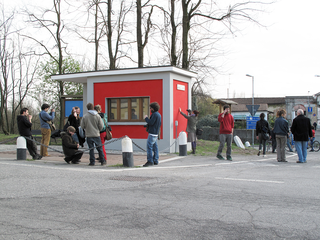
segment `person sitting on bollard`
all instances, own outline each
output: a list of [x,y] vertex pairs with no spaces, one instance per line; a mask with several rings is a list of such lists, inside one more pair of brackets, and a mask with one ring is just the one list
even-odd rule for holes
[[62,143],[63,151],[65,155],[65,159],[64,159],[69,165],[71,161],[74,164],[78,164],[83,154],[83,152],[78,150],[79,146],[79,143],[76,143],[73,139],[72,137],[75,133],[76,135],[76,130],[73,126],[69,126],[67,129],[67,132],[61,132]]
[[17,122],[19,133],[21,136],[26,137],[27,148],[30,154],[34,160],[39,160],[43,157],[37,153],[37,146],[35,142],[33,140],[32,131],[31,133],[32,121],[32,115],[29,115],[28,108],[22,108],[20,112],[20,115],[17,116]]

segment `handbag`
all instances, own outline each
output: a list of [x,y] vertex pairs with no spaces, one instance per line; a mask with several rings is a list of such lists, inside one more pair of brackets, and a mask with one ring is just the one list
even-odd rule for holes
[[196,134],[197,136],[201,136],[203,131],[202,129],[197,128],[196,130]]
[[112,134],[110,129],[111,129],[106,122],[105,118],[103,118],[104,123],[106,127],[106,131],[105,129],[106,133],[105,140],[107,140],[107,141],[112,139]]
[[106,133],[105,140],[107,140],[107,141],[112,139],[112,134],[108,127],[106,129]]
[[47,121],[48,125],[49,124],[51,131],[55,131],[56,129],[56,128],[55,124],[51,121]]
[[39,114],[39,116],[43,121],[48,123],[51,130],[51,131],[55,131],[56,129],[56,128],[55,124],[51,121],[45,121],[41,116],[41,114]]

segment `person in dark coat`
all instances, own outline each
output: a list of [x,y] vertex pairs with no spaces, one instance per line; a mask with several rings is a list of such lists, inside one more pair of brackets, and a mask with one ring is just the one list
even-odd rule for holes
[[67,129],[67,132],[61,132],[62,143],[63,151],[65,155],[65,159],[64,159],[69,165],[71,161],[74,164],[78,164],[83,154],[83,152],[78,150],[79,146],[79,144],[74,141],[72,137],[72,135],[76,134],[76,131],[74,127],[73,126],[69,126]]
[[31,133],[32,121],[32,115],[29,115],[28,108],[24,108],[20,110],[20,115],[17,116],[17,121],[19,133],[21,136],[26,137],[27,148],[30,154],[34,160],[39,160],[43,157],[37,153],[37,146],[35,142],[33,140],[32,131]]
[[311,139],[312,135],[312,132],[310,119],[304,116],[304,112],[302,109],[298,109],[297,114],[297,116],[293,121],[291,129],[292,133],[294,136],[295,145],[299,159],[300,160],[296,162],[298,163],[306,163],[307,151],[309,136]]
[[[69,126],[73,126],[75,128],[76,132],[77,133],[72,136],[73,140],[78,143],[82,146],[82,148],[85,141],[85,139],[81,137],[79,133],[80,119],[80,108],[76,106],[74,108],[73,106],[71,113],[68,118],[68,124]],[[63,130],[66,131],[66,129]]]
[[[258,141],[259,139],[259,151],[257,155],[260,156],[262,146],[263,144],[263,157],[265,157],[266,151],[266,141],[271,138],[270,133],[269,123],[263,118],[265,118],[265,114],[263,113],[260,114],[260,119],[256,124],[256,137]],[[265,129],[267,134],[268,134],[268,139],[266,139],[264,138],[264,134],[263,129]],[[267,136],[266,134],[265,136]]]

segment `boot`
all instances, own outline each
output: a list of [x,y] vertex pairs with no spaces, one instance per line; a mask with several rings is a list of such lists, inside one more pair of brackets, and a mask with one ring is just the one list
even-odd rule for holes
[[196,148],[192,148],[192,154],[195,154]]

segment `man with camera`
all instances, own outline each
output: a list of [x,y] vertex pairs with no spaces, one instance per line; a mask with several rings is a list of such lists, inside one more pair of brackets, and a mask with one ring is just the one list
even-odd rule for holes
[[157,140],[160,133],[159,134],[161,123],[161,116],[159,112],[158,112],[160,108],[159,104],[156,102],[154,102],[150,104],[151,115],[149,119],[147,114],[144,117],[147,124],[148,137],[147,142],[147,162],[142,166],[145,167],[151,166],[155,165],[158,165],[159,154],[158,149]]

